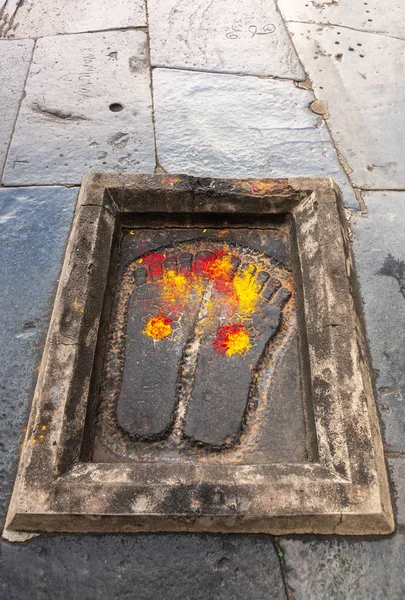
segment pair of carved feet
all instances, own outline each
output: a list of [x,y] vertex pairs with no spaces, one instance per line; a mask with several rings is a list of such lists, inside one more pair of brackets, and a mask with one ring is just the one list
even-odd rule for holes
[[291,275],[271,258],[245,247],[217,242],[192,240],[158,250],[131,261],[124,270],[118,295],[107,350],[103,391],[103,402],[113,406],[118,426],[132,441],[153,443],[166,439],[219,449],[232,446],[241,434],[249,411],[256,408],[257,382],[264,365],[275,358],[276,350],[274,339],[280,329],[290,327],[287,307],[293,291]]

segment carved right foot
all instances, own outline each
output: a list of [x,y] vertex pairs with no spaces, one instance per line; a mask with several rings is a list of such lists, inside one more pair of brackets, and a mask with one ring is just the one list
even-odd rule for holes
[[227,306],[218,291],[214,291],[211,301],[216,308],[216,314],[207,317],[201,342],[194,384],[188,408],[184,432],[188,439],[198,445],[208,446],[214,449],[231,447],[240,435],[248,402],[267,346],[279,329],[283,307],[290,297],[292,290],[292,281],[289,273],[271,263],[269,258],[259,257],[256,263],[243,263],[232,282],[234,302]]

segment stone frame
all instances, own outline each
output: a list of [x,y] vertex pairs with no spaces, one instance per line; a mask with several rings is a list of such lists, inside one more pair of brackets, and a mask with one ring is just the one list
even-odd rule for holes
[[[344,212],[338,188],[331,179],[307,179],[215,180],[163,174],[103,174],[86,174],[81,187],[54,306],[6,526],[8,532],[120,532],[159,531],[370,534],[390,534],[394,524],[359,298]],[[103,343],[111,302],[107,297],[117,252],[116,239],[122,223],[138,214],[157,215],[165,213],[262,215],[267,214],[292,214],[302,278],[302,320],[305,324],[310,370],[311,390],[318,454],[316,462],[255,465],[108,463],[92,463],[83,461],[82,445],[91,385],[100,375],[102,360],[96,346]]]

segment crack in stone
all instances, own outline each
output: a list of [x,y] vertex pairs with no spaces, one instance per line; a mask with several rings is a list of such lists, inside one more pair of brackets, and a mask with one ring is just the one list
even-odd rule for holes
[[339,520],[333,528],[333,532],[335,533],[337,528],[340,526],[343,520],[343,513],[340,513],[339,518]]
[[293,23],[310,25],[314,25],[318,27],[333,27],[345,29],[359,33],[363,33],[367,34],[378,35],[401,41],[405,41],[405,38],[403,38],[386,33],[378,31],[373,31],[351,27],[346,25],[332,23],[328,22],[324,22],[320,23],[315,21],[307,21],[289,20],[285,23]]

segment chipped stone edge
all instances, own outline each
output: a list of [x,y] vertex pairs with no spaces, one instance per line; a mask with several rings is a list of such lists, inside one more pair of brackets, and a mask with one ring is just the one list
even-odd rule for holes
[[[394,525],[380,433],[355,282],[352,258],[339,190],[330,178],[217,180],[176,175],[106,174],[86,174],[82,183],[50,325],[19,468],[7,518],[5,536],[11,540],[15,533],[54,532],[191,531],[232,532],[374,534],[390,534]],[[314,410],[319,454],[319,463],[262,465],[188,465],[96,464],[79,461],[90,386],[114,240],[121,220],[138,212],[179,212],[197,213],[214,212],[248,214],[290,213],[296,224],[301,266],[309,280],[303,291],[312,379],[319,378]],[[42,423],[46,423],[47,433],[42,443],[31,443]],[[219,504],[215,495],[225,498]]]

